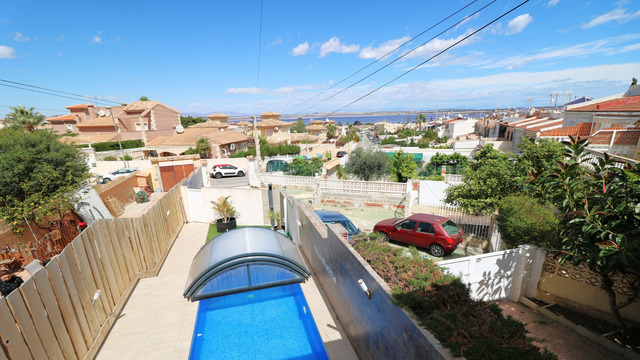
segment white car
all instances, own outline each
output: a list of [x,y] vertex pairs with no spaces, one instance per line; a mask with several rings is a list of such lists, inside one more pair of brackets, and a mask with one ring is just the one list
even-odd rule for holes
[[210,177],[213,178],[219,179],[224,176],[241,176],[239,177],[245,176],[246,172],[243,169],[230,164],[216,164],[218,165],[213,165],[209,173]]
[[125,167],[106,174],[102,175],[102,183],[106,183],[111,181],[119,177],[128,175],[139,170],[139,168],[137,167]]

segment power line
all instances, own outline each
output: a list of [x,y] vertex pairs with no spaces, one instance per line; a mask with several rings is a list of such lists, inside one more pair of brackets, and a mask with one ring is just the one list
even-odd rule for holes
[[519,8],[531,0],[526,0],[521,3],[512,9],[504,13],[490,22],[461,39],[453,44],[424,61],[403,73],[391,80],[357,99],[346,105],[323,116],[330,116],[343,109],[361,100],[377,91],[423,65],[438,56],[459,44],[480,31],[491,25],[505,16],[509,14]]
[[444,33],[457,26],[486,8],[496,2],[498,0],[494,0],[489,3],[445,29],[424,42],[415,47],[406,53],[400,56],[394,60],[355,82],[343,89],[319,102],[305,109],[300,112],[304,112],[342,93],[377,73],[412,53]]
[[[451,14],[417,35],[406,41],[392,50],[383,55],[372,62],[353,73],[335,84],[319,93],[305,100],[298,104],[293,107],[294,108],[303,104],[325,93],[340,84],[359,73],[378,62],[385,58],[410,42],[421,36],[427,32],[431,30],[445,21],[449,19],[473,4],[479,0],[473,0],[472,2],[461,8]],[[293,115],[297,115],[309,109],[304,110]]]
[[[56,109],[52,109],[42,108],[34,107],[35,110],[53,111],[64,111],[66,110]],[[4,105],[0,105],[0,107],[3,107],[10,108],[15,106]]]
[[[3,79],[0,79],[0,82],[10,83],[12,84],[29,87],[63,94],[70,95],[86,99],[89,97],[85,95],[76,94],[63,91],[59,90],[51,89],[23,83],[11,81]],[[102,102],[109,102],[113,103],[120,104],[119,102],[101,99]],[[28,89],[22,89],[24,90],[31,91]]]

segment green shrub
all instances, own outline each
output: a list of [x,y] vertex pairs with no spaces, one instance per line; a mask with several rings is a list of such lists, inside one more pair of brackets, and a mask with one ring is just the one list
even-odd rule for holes
[[107,156],[102,159],[105,161],[118,161],[119,159],[117,157],[113,156]]
[[132,156],[127,154],[125,154],[124,159],[121,157],[120,156],[120,160],[130,161],[133,160]]
[[523,244],[536,244],[548,248],[558,248],[560,245],[559,230],[559,221],[554,214],[554,208],[540,204],[536,199],[526,195],[511,195],[502,199],[499,205],[497,221],[502,240],[506,243],[508,247],[513,248]]
[[139,148],[144,147],[144,143],[140,140],[126,140],[119,142],[117,141],[106,142],[98,143],[94,143],[90,145],[95,149],[96,152],[116,150],[120,150],[120,143],[122,144],[122,149]]

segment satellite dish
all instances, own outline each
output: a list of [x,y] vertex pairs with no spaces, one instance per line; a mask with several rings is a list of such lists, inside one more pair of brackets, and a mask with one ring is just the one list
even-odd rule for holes
[[99,110],[98,114],[100,115],[98,116],[106,116],[107,113],[103,110],[101,110],[103,109]]
[[175,129],[178,134],[179,132],[179,134],[184,132],[184,127],[182,125],[178,124]]

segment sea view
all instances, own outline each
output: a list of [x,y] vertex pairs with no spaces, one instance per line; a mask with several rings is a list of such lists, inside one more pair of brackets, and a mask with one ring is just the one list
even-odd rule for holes
[[[305,123],[305,124],[309,124],[311,120],[324,120],[328,119],[336,122],[336,124],[352,124],[358,121],[363,124],[381,122],[385,121],[391,123],[397,123],[414,122],[418,114],[412,113],[410,114],[386,114],[364,115],[357,114],[351,115],[329,116],[301,116]],[[459,115],[466,117],[481,118],[486,113],[476,111],[470,112],[452,111],[454,112],[423,113],[428,121],[434,121],[436,117],[440,118],[444,117],[449,118],[455,117]],[[288,117],[284,116],[279,119],[283,121],[293,122],[297,121],[298,117]],[[229,119],[233,122],[238,121],[252,121],[252,118],[248,117]],[[261,121],[260,117],[257,121]]]

